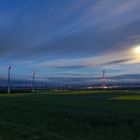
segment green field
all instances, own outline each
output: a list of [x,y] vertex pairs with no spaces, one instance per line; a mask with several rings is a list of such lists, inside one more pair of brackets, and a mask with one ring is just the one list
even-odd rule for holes
[[76,91],[71,92],[62,92],[33,94],[0,94],[0,140],[140,140],[140,92],[138,91]]

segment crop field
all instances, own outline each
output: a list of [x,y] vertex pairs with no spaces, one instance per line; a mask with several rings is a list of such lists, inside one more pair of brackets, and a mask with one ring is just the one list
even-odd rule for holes
[[54,92],[32,93],[12,94],[0,94],[0,140],[140,140],[140,91],[105,91],[84,91]]

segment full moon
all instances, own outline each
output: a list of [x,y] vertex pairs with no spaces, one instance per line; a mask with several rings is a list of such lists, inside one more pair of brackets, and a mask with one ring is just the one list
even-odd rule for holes
[[140,54],[140,46],[138,46],[134,48],[134,52],[137,54]]

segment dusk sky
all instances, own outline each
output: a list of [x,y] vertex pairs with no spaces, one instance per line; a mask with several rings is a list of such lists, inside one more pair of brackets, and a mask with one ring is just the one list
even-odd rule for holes
[[0,0],[0,74],[6,74],[8,65],[12,65],[12,73],[19,74],[29,74],[33,71],[36,71],[37,75],[44,75],[48,77],[65,77],[69,78],[74,77],[95,77],[101,75],[102,70],[106,70],[108,76],[127,75],[131,79],[140,77],[140,4],[140,0]]

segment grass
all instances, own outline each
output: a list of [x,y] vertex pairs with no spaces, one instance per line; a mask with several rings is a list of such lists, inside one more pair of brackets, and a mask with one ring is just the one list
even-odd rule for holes
[[140,100],[140,95],[134,95],[136,96],[131,95],[127,96],[118,96],[111,99],[125,100]]
[[[75,91],[71,92],[62,92],[43,94],[0,94],[0,139],[3,140],[53,140],[117,140],[140,140],[140,101],[135,99],[139,98],[139,93],[134,91],[84,91]],[[129,96],[132,100],[126,100]]]

